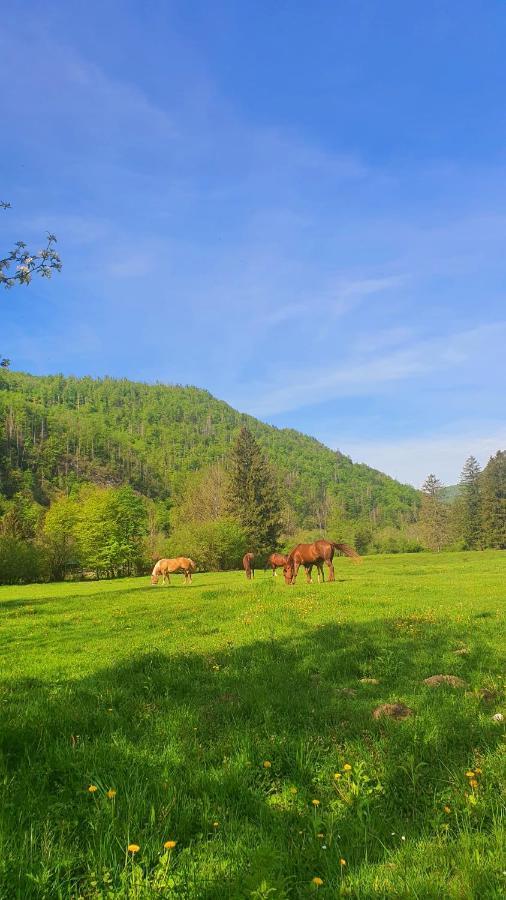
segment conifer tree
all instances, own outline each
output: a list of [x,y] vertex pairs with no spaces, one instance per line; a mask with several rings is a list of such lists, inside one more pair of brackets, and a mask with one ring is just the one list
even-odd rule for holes
[[506,549],[506,451],[500,451],[490,459],[482,474],[482,516],[484,539],[486,546],[501,549]]
[[242,526],[248,536],[252,550],[260,553],[275,549],[282,528],[281,517],[281,504],[278,490],[274,475],[257,442],[248,428],[242,427],[230,454],[228,465],[228,481],[226,495],[227,510]]
[[476,549],[482,546],[482,526],[480,484],[481,469],[478,462],[474,456],[470,456],[465,462],[460,479],[460,490],[457,502],[458,516],[461,533],[467,549]]
[[448,540],[448,510],[442,498],[443,483],[434,475],[430,473],[422,487],[422,498],[420,514],[420,520],[425,544],[428,548],[439,552]]

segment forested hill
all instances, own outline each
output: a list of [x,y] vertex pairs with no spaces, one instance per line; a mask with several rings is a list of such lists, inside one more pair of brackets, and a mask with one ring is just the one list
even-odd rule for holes
[[413,520],[418,504],[418,492],[365,465],[354,464],[349,458],[296,431],[272,427],[238,412],[206,391],[190,387],[145,384],[123,380],[30,375],[6,371],[0,375],[0,492],[6,499],[21,491],[29,491],[38,502],[47,503],[56,489],[68,489],[83,481],[112,485],[127,483],[143,494],[156,499],[172,499],[181,496],[186,478],[210,464],[225,459],[238,427],[246,423],[266,451],[278,475],[285,500],[293,510],[298,525],[312,527],[318,518],[318,509],[330,494],[340,506],[343,517],[352,521],[369,521],[374,525],[399,524]]

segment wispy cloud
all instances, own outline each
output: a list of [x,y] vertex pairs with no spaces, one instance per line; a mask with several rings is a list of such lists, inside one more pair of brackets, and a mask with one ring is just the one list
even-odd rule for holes
[[419,488],[427,476],[432,472],[446,484],[453,484],[458,481],[464,462],[470,455],[474,455],[483,467],[498,450],[506,449],[506,428],[503,423],[477,422],[468,425],[462,431],[458,426],[431,434],[423,434],[406,439],[388,440],[350,440],[340,441],[338,437],[330,444],[350,456],[357,462],[363,462],[373,467],[386,472],[405,483],[410,483]]
[[275,376],[271,382],[257,384],[251,394],[246,408],[251,409],[258,415],[271,416],[285,411],[298,409],[310,403],[329,401],[331,397],[346,396],[373,395],[389,384],[432,375],[442,376],[445,371],[469,363],[473,357],[480,356],[486,348],[503,346],[506,339],[506,321],[490,325],[486,325],[465,331],[427,340],[412,341],[405,347],[383,355],[373,354],[362,358],[352,357],[346,363],[320,368],[287,370]]
[[263,323],[276,325],[299,317],[303,315],[318,312],[334,318],[345,314],[356,308],[366,297],[402,287],[408,280],[408,275],[391,275],[383,277],[355,279],[333,279],[334,283],[323,290],[317,291],[302,302],[296,302],[278,307],[268,311],[259,319]]

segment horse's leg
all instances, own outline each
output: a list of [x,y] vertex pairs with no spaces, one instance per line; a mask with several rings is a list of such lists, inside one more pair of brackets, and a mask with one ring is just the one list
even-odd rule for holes
[[306,580],[308,584],[312,584],[312,565],[307,565],[305,566],[306,576]]
[[324,574],[324,570],[323,563],[319,563],[318,566],[318,580],[320,583],[320,577],[321,575],[321,580],[323,584],[325,580]]
[[328,560],[327,561],[328,568],[329,574],[329,582],[334,582],[335,580],[335,575],[333,563],[332,558]]
[[294,560],[293,569],[292,581],[291,582],[292,584],[296,584],[295,583],[300,565],[300,563],[299,562]]

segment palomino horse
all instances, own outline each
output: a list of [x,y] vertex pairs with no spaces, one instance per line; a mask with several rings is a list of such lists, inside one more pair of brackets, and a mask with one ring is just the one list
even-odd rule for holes
[[320,575],[323,582],[324,576],[323,563],[328,566],[330,582],[335,580],[334,568],[332,560],[336,549],[356,562],[360,561],[360,556],[355,549],[343,543],[337,543],[325,540],[319,540],[311,544],[299,544],[290,552],[284,567],[284,575],[286,584],[294,584],[301,564],[306,569],[306,579],[309,584],[313,581],[311,576],[313,564],[317,566],[318,572],[318,582],[320,582]]
[[162,558],[155,565],[152,571],[151,580],[151,584],[157,584],[160,576],[162,576],[162,584],[165,584],[166,577],[170,585],[170,574],[175,574],[180,572],[184,574],[184,584],[192,583],[192,574],[196,569],[196,565],[194,561],[189,558],[180,557],[172,559]]
[[254,578],[254,574],[255,570],[254,565],[254,554],[251,552],[249,552],[244,555],[243,560],[243,567],[245,571],[247,579]]
[[277,575],[276,569],[279,567],[285,567],[288,557],[285,556],[278,553],[272,553],[267,560],[266,568],[272,568],[273,577]]

